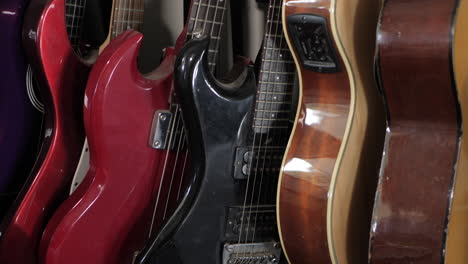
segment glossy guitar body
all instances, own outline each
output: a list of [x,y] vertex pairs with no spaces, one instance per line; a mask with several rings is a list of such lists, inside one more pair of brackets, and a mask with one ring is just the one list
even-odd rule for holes
[[225,242],[238,242],[225,240],[227,206],[241,206],[244,198],[241,191],[242,186],[232,177],[233,161],[236,147],[245,144],[247,131],[250,127],[250,119],[249,115],[253,106],[255,83],[255,79],[252,71],[244,72],[246,78],[240,87],[233,89],[228,89],[213,78],[209,71],[207,54],[209,42],[207,38],[200,40],[193,40],[184,47],[176,60],[175,77],[176,89],[179,93],[184,121],[189,141],[189,153],[191,162],[190,173],[193,177],[183,200],[175,213],[164,226],[154,241],[139,256],[136,263],[156,263],[193,264],[202,262],[209,264],[221,263],[221,253]]
[[[153,74],[151,80],[141,75],[137,69],[136,59],[143,35],[135,31],[127,31],[112,41],[99,57],[91,73],[86,91],[84,109],[85,125],[89,143],[91,167],[82,184],[60,208],[49,223],[42,239],[40,253],[42,263],[52,264],[71,263],[131,263],[135,252],[141,250],[149,235],[153,209],[157,195],[160,178],[156,176],[164,161],[163,151],[154,149],[149,143],[153,117],[157,109],[168,109],[168,100],[172,85],[172,75],[175,56],[171,49],[167,49],[164,61]],[[76,253],[78,244],[79,254]]]
[[[399,263],[430,264],[444,263],[447,229],[450,219],[449,215],[453,192],[453,187],[461,133],[461,117],[453,71],[453,32],[459,3],[464,1],[449,0],[417,1],[387,0],[381,15],[377,41],[378,50],[376,66],[387,107],[387,131],[385,149],[373,215],[370,244],[369,262],[375,264]],[[458,259],[455,263],[465,263],[466,259]],[[452,231],[456,233],[462,230],[449,229],[449,236]],[[461,19],[466,16],[466,12],[457,16]],[[465,178],[466,172],[456,176]],[[419,10],[415,14],[408,10]]]
[[[300,92],[296,121],[283,163],[278,190],[278,219],[282,244],[290,264],[317,263],[344,263],[361,264],[367,262],[367,248],[373,197],[384,133],[383,106],[374,84],[373,67],[373,50],[378,13],[380,6],[379,1],[369,0],[342,0],[301,1],[285,0],[283,7],[283,26],[299,72]],[[318,36],[320,45],[305,53],[302,43],[311,38],[313,43],[316,32],[320,32]],[[314,60],[315,52],[320,49],[324,52]],[[325,62],[318,60],[321,56]]]
[[39,112],[35,110],[29,100],[26,85],[26,72],[27,64],[22,47],[21,40],[22,24],[25,7],[29,1],[23,0],[5,0],[0,3],[0,34],[2,55],[2,59],[0,63],[0,70],[2,74],[0,81],[0,160],[0,218],[13,200],[25,179],[29,173],[35,159],[36,142],[39,137],[40,117]]
[[25,16],[23,40],[32,66],[40,85],[41,93],[45,106],[44,136],[39,157],[25,185],[11,210],[11,214],[2,224],[2,235],[0,245],[0,262],[7,264],[12,263],[17,264],[36,263],[37,249],[38,243],[44,227],[52,213],[60,202],[66,197],[68,187],[77,164],[84,137],[84,131],[82,119],[82,103],[84,95],[84,91],[89,69],[75,54],[70,44],[66,29],[65,18],[65,5],[64,0],[37,0],[31,2]]

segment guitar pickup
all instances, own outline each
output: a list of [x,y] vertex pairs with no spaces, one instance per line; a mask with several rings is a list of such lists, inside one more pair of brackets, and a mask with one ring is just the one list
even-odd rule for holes
[[335,53],[332,47],[331,42],[330,35],[328,31],[327,21],[324,17],[308,14],[299,14],[295,15],[287,16],[287,25],[290,36],[291,36],[293,45],[303,67],[317,72],[326,73],[339,72]]

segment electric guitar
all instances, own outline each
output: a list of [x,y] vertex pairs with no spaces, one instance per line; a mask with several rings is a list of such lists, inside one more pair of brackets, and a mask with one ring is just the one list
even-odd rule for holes
[[34,108],[31,91],[27,89],[27,78],[30,74],[21,44],[21,33],[24,8],[29,1],[25,0],[5,0],[0,3],[0,33],[2,56],[0,63],[0,70],[2,74],[0,81],[0,192],[0,220],[20,189],[31,169],[36,157],[40,126],[41,116],[40,112]]
[[[184,167],[190,164],[188,157],[186,136],[182,126],[180,107],[173,92],[173,75],[175,55],[182,47],[185,41],[198,34],[209,35],[212,39],[208,53],[210,71],[214,72],[218,55],[219,42],[228,1],[197,0],[192,2],[186,28],[179,39],[175,49],[169,48],[165,50],[165,57],[160,66],[153,72],[146,76],[142,76],[137,69],[137,56],[142,39],[142,35],[134,31],[129,31],[114,39],[101,54],[92,70],[86,91],[84,106],[84,116],[90,154],[90,169],[80,186],[76,190],[61,206],[47,226],[40,247],[40,258],[42,263],[52,264],[73,263],[101,264],[114,263],[132,263],[137,253],[143,249],[149,238],[157,234],[161,226],[173,213],[177,205],[183,198],[186,182],[191,181]],[[134,21],[137,14],[142,19],[143,1],[132,1],[135,5],[124,8],[131,14],[122,17],[126,22],[129,15]],[[114,12],[114,22],[121,24]],[[76,245],[80,245],[78,251]]]
[[188,189],[179,207],[158,233],[137,257],[135,263],[173,263],[177,264],[204,263],[210,264],[221,263],[278,263],[282,258],[276,223],[276,193],[278,176],[282,158],[292,125],[290,115],[293,108],[295,67],[284,37],[281,24],[281,1],[271,0],[267,21],[257,95],[255,99],[255,79],[252,69],[245,71],[236,82],[228,84],[217,81],[209,71],[209,54],[211,39],[205,35],[200,34],[185,46],[175,62],[175,90],[180,98],[183,120],[187,133],[190,162],[189,173],[191,181]]
[[278,218],[282,243],[286,255],[290,264],[315,263],[353,263],[360,264],[366,262],[373,197],[383,142],[384,130],[383,106],[375,85],[373,65],[376,25],[381,3],[374,0],[329,0],[309,2],[286,0],[283,6],[283,25],[299,71],[300,93],[295,124],[282,167],[278,192]]
[[23,40],[34,74],[38,81],[41,95],[45,110],[42,144],[38,158],[31,173],[12,207],[9,214],[3,221],[0,227],[1,234],[0,249],[0,263],[27,264],[36,263],[37,249],[38,243],[44,227],[56,207],[66,196],[66,188],[70,182],[77,164],[84,138],[84,129],[82,119],[82,105],[89,68],[77,54],[79,50],[74,50],[72,46],[76,46],[80,44],[81,24],[85,0],[35,0],[30,3],[26,11],[23,29]]
[[[466,241],[466,222],[460,222],[466,214],[466,186],[459,185],[466,180],[466,153],[460,154],[460,142],[466,150],[461,137],[461,118],[460,113],[466,113],[463,103],[466,84],[466,72],[467,54],[463,45],[467,45],[466,34],[460,27],[467,24],[467,8],[466,1],[450,0],[411,1],[395,0],[387,0],[382,11],[378,30],[376,67],[387,108],[387,131],[385,147],[373,215],[369,254],[369,263],[412,263],[416,264],[463,263],[467,262],[466,247],[456,243]],[[460,98],[464,112],[460,110]],[[453,190],[454,182],[456,187],[460,192]]]

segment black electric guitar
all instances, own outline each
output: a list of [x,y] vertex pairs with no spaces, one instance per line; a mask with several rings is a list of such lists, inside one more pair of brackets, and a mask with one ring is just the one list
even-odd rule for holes
[[238,80],[230,84],[223,84],[213,78],[209,69],[209,39],[200,35],[186,45],[176,60],[175,79],[175,87],[180,97],[184,121],[188,135],[193,179],[180,206],[159,234],[137,258],[136,263],[181,264],[189,264],[280,263],[282,256],[276,221],[276,195],[279,171],[292,126],[291,117],[292,105],[295,74],[295,67],[283,34],[281,20],[281,8],[282,0],[270,0],[270,5],[266,29],[258,89],[255,97],[255,79],[252,69],[247,69]]

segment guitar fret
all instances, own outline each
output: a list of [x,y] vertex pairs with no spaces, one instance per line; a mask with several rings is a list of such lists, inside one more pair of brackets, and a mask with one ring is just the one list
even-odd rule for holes
[[66,6],[69,7],[80,8],[84,8],[84,5],[72,4],[67,3]]
[[291,111],[287,110],[273,109],[257,109],[256,111],[260,112],[277,113],[288,113]]
[[292,60],[280,60],[266,59],[262,59],[262,61],[267,62],[283,63],[296,63]]
[[258,93],[263,94],[269,94],[284,95],[292,95],[292,93],[288,92],[279,92],[271,91],[273,92],[265,91],[258,91]]
[[[210,39],[214,39],[219,40],[222,38],[219,36],[210,36]],[[196,34],[193,33],[187,33],[187,36],[192,36]]]
[[144,12],[144,9],[137,9],[121,8],[117,7],[113,10],[117,11],[122,10],[122,11],[137,12]]
[[195,2],[192,4],[202,6],[210,8],[225,10],[226,10],[228,9],[223,6],[219,6],[208,4],[196,2]]
[[256,102],[265,104],[269,103],[270,104],[281,104],[288,105],[292,103],[290,102],[274,101],[269,101],[259,100]]
[[269,20],[271,19],[267,20],[267,23],[281,23],[282,25],[282,21],[280,20]]
[[291,119],[285,118],[266,118],[258,117],[254,117],[255,120],[264,121],[285,121],[289,122],[290,120]]
[[261,126],[257,125],[253,125],[254,128],[262,128],[260,129],[267,128],[282,129],[289,129],[289,127],[287,126],[269,126],[259,125]]
[[138,20],[139,21],[135,20],[114,20],[114,23],[120,23],[135,24],[143,24],[143,22]]
[[288,48],[283,48],[267,47],[263,47],[264,49],[278,51],[285,51],[290,52],[290,49]]
[[281,75],[281,74],[284,75],[295,75],[295,72],[286,72],[270,71],[261,71],[261,73],[266,74]]
[[290,85],[294,85],[293,81],[292,83],[288,82],[284,83],[278,82],[273,82],[263,81],[259,81],[260,84],[275,85],[283,85],[285,86]]
[[275,38],[282,38],[280,39],[284,38],[284,35],[280,34],[265,34],[265,36]]
[[209,24],[221,25],[224,23],[222,22],[212,21],[199,18],[190,18],[191,21],[201,22]]

